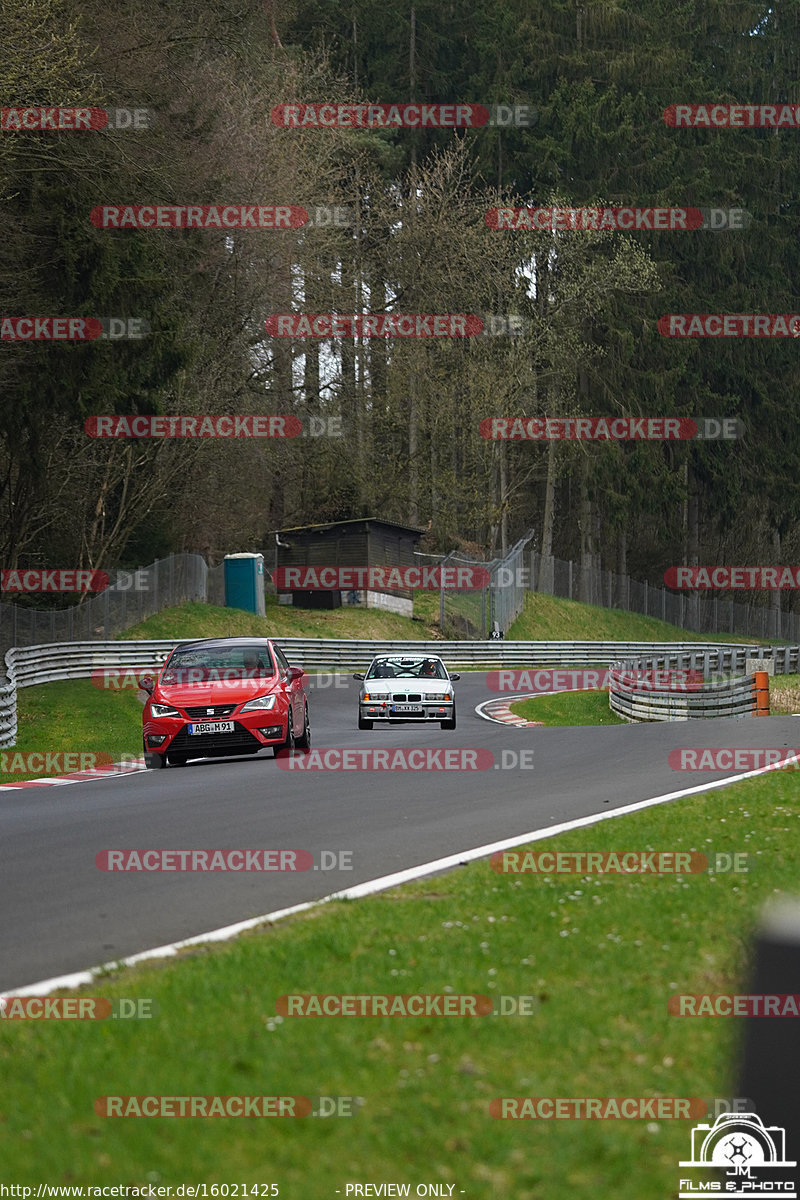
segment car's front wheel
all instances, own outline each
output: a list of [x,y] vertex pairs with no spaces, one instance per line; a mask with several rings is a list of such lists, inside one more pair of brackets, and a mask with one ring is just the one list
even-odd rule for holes
[[297,747],[306,750],[311,750],[311,732],[308,706],[306,702],[304,710],[304,727],[302,735],[297,739],[296,743]]
[[358,721],[358,726],[359,730],[373,730],[373,721],[362,718],[359,714]]
[[454,730],[456,727],[456,711],[454,706],[452,718],[440,722],[442,730]]

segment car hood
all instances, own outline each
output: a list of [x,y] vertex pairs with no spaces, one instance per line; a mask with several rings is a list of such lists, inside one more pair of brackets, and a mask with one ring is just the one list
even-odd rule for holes
[[274,679],[254,679],[200,682],[191,684],[157,685],[152,696],[153,702],[177,707],[230,704],[237,705],[255,697],[269,693],[277,689],[278,681]]
[[388,696],[395,692],[429,694],[439,694],[446,690],[453,690],[450,680],[409,678],[387,679],[378,678],[362,681],[362,692],[367,692],[371,695]]

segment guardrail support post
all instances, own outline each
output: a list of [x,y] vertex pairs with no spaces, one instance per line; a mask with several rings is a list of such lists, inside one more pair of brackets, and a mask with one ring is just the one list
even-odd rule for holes
[[[786,1159],[800,1160],[800,1094],[797,1083],[797,1071],[800,1060],[800,1020],[787,1017],[748,1016],[744,1019],[743,1042],[740,1059],[740,1094],[752,1100],[756,1111],[766,1126],[776,1125],[786,1129]],[[770,906],[764,914],[756,937],[750,984],[743,990],[753,996],[800,995],[800,903],[796,900],[784,900]]]

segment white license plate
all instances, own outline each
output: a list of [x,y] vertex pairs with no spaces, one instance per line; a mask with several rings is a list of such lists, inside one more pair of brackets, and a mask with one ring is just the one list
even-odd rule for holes
[[188,726],[188,731],[190,735],[197,735],[233,732],[236,724],[232,721],[217,721],[213,722],[190,723]]
[[422,714],[424,710],[421,706],[406,704],[396,704],[392,706],[392,713]]

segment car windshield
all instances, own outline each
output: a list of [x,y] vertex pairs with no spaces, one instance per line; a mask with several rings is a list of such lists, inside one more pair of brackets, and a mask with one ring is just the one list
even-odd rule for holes
[[385,678],[389,679],[410,678],[419,678],[448,679],[442,662],[438,659],[418,657],[420,658],[386,658],[377,660],[372,663],[366,677],[368,679]]
[[268,678],[276,674],[269,647],[263,645],[241,646],[224,646],[194,647],[183,650],[177,649],[172,655],[160,681],[162,685],[184,685],[198,683]]

